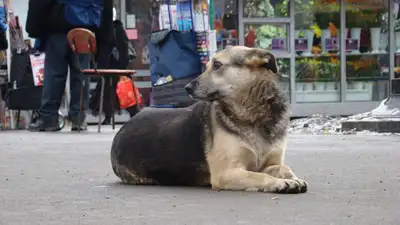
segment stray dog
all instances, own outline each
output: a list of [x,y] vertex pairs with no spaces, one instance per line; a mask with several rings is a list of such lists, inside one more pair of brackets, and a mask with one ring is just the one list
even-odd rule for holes
[[289,193],[302,193],[307,191],[307,183],[296,176],[289,167],[283,164],[286,145],[287,128],[289,121],[288,106],[279,88],[277,63],[274,55],[265,50],[240,46],[230,46],[216,54],[208,64],[205,72],[185,86],[185,90],[198,102],[186,108],[174,109],[144,109],[123,126],[114,138],[111,151],[111,162],[114,173],[125,183],[130,184],[186,185],[196,186],[211,185],[213,189]]

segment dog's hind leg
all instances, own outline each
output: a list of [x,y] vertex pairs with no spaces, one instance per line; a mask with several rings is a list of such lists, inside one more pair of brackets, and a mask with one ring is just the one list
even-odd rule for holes
[[116,164],[113,164],[112,166],[115,174],[120,178],[122,182],[126,184],[137,185],[154,185],[158,184],[157,182],[150,178],[148,178],[141,176],[130,170],[125,166]]
[[294,180],[286,179],[279,179],[265,173],[261,173],[249,171],[241,168],[237,168],[235,169],[229,169],[220,173],[219,172],[219,176],[215,176],[211,175],[211,182],[214,189],[236,190],[247,191],[272,192],[279,193],[298,193],[301,191],[300,184]]

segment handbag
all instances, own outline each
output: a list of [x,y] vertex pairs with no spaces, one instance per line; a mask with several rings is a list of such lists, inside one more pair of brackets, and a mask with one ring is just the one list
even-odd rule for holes
[[14,50],[12,51],[11,60],[10,77],[10,81],[8,82],[14,83],[15,81],[16,87],[30,87],[34,86],[34,80],[32,70],[32,66],[30,60],[30,52],[29,50],[25,50],[19,49],[21,50]]
[[117,84],[116,92],[117,92],[118,99],[120,106],[121,109],[125,109],[137,104],[136,99],[137,99],[139,105],[142,102],[140,94],[138,89],[136,85],[134,85],[133,81],[127,77],[125,76],[121,76],[119,81]]
[[[170,30],[166,29],[150,33],[148,45],[150,62],[150,74],[151,82],[153,86],[160,77],[166,77],[170,75],[175,80],[191,76],[198,75],[202,72],[201,62],[197,52],[196,43],[196,34],[194,30],[192,7],[190,9],[192,26],[190,31],[185,32],[174,30],[172,30],[172,24],[169,0],[167,0],[168,11],[170,24]],[[191,5],[193,1],[189,0],[190,7]]]

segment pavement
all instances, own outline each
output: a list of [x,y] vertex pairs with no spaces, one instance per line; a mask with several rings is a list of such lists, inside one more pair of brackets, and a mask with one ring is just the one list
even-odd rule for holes
[[292,195],[245,192],[215,191],[205,188],[142,186],[121,185],[111,169],[109,158],[110,145],[115,132],[108,128],[103,129],[101,134],[96,133],[96,127],[90,127],[89,132],[79,134],[66,131],[58,133],[32,133],[25,131],[0,131],[0,225],[7,225],[130,225],[134,224],[143,225],[149,224],[160,225],[231,225],[238,224],[265,225],[297,224],[306,225],[373,225],[400,224],[400,163],[400,136],[346,136],[290,135],[286,157],[286,162],[300,178],[307,180],[309,184],[309,191],[304,194]]

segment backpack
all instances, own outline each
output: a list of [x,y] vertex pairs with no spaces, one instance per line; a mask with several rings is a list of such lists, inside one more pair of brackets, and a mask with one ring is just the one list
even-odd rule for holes
[[60,3],[64,4],[64,14],[67,21],[70,25],[74,26],[94,27],[99,28],[101,21],[101,16],[104,4],[104,0],[56,0]]

